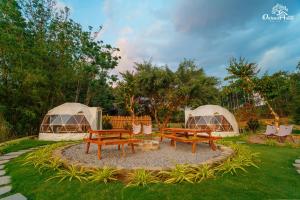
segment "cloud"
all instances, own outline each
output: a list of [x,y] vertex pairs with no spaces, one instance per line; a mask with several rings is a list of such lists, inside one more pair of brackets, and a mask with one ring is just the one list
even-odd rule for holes
[[278,69],[293,70],[300,59],[300,49],[298,48],[300,32],[300,1],[292,0],[281,2],[289,8],[289,14],[295,16],[295,20],[288,22],[282,22],[274,23],[263,21],[260,16],[265,13],[271,13],[272,6],[276,4],[278,0],[268,0],[264,1],[256,0],[247,1],[233,0],[220,0],[216,1],[192,0],[186,1],[182,0],[172,1],[140,1],[132,3],[131,1],[110,0],[112,1],[105,1],[104,9],[107,17],[104,26],[105,32],[102,36],[111,38],[113,36],[114,45],[120,48],[120,54],[122,58],[117,69],[119,71],[132,70],[133,63],[152,58],[153,62],[157,64],[168,64],[172,69],[176,69],[178,65],[184,58],[193,59],[209,74],[221,77],[226,76],[226,66],[230,57],[245,57],[252,62],[256,62],[261,65],[263,70],[267,70],[273,72]]

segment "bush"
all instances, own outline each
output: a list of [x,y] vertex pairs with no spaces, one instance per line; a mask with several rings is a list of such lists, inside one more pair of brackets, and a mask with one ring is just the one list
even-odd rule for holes
[[197,167],[192,167],[191,173],[187,176],[189,176],[189,180],[191,180],[195,183],[199,183],[204,180],[206,179],[215,178],[215,168],[212,167],[212,166],[205,164],[204,165],[196,166]]
[[0,112],[0,141],[5,141],[9,138],[10,134],[10,131],[9,124],[4,118]]
[[76,179],[80,181],[80,182],[85,181],[87,181],[87,171],[82,167],[79,168],[73,165],[71,165],[66,168],[67,169],[59,169],[59,170],[56,175],[46,180],[47,181],[51,180],[52,179],[56,179],[56,178],[60,179],[58,183],[63,182],[61,181],[66,180],[73,181],[71,180]]
[[256,132],[260,126],[259,121],[256,119],[251,118],[247,123],[247,128],[254,133],[256,133]]
[[177,183],[188,182],[193,183],[193,177],[190,176],[190,174],[192,171],[192,169],[190,165],[184,164],[177,164],[174,168],[169,171],[161,171],[159,174],[165,179],[164,183],[173,184]]
[[252,166],[258,168],[259,168],[256,164],[255,165],[258,154],[259,153],[253,153],[248,147],[236,144],[233,144],[229,146],[234,150],[234,155],[228,158],[222,163],[215,168],[216,170],[217,171],[223,175],[224,174],[229,173],[233,175],[233,174],[237,174],[237,171],[240,170],[247,172],[246,167],[248,167]]
[[92,182],[104,182],[105,184],[111,181],[115,181],[117,180],[116,176],[118,175],[118,170],[116,170],[116,169],[104,166],[102,169],[94,169],[90,171],[89,170],[90,174],[88,177],[88,181],[89,180]]
[[132,186],[145,186],[152,183],[157,183],[159,182],[157,178],[153,173],[154,172],[147,171],[144,169],[138,169],[133,172],[128,174],[128,181],[127,187]]

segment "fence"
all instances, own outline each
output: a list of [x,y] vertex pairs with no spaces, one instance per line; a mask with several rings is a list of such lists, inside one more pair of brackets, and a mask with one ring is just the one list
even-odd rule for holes
[[[129,116],[109,116],[110,120],[110,122],[112,125],[113,129],[124,128],[124,126],[133,124],[132,123],[132,118]],[[149,116],[143,116],[137,117],[137,115],[134,119],[135,124],[147,124],[145,125],[151,124],[151,117]]]

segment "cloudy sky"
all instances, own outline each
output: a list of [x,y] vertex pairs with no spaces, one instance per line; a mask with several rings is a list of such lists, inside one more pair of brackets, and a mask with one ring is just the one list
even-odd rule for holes
[[[300,60],[300,0],[203,0],[82,0],[59,0],[58,6],[68,6],[71,10],[71,17],[85,28],[90,25],[94,27],[103,26],[103,30],[99,36],[100,39],[119,48],[122,58],[117,69],[119,71],[132,70],[133,63],[151,59],[155,63],[159,65],[166,64],[173,69],[177,67],[179,62],[186,58],[195,60],[200,66],[204,68],[207,74],[223,78],[226,74],[226,66],[230,57],[246,57],[249,61],[258,63],[263,72],[267,71],[271,73],[278,70],[294,71],[297,64]],[[277,3],[286,6],[288,16],[292,16],[293,20],[266,21],[262,19],[262,15],[277,16],[272,13],[272,9]]]

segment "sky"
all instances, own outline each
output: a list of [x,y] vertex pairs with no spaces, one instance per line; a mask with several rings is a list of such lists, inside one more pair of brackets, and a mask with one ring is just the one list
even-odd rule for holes
[[[158,65],[167,65],[174,71],[183,59],[193,59],[209,75],[221,78],[226,77],[226,67],[231,57],[245,57],[248,61],[257,63],[262,72],[274,73],[279,70],[295,71],[297,64],[300,60],[300,0],[191,0],[58,0],[57,7],[68,6],[71,10],[71,18],[82,25],[84,29],[91,25],[96,31],[100,24],[103,28],[97,39],[119,48],[121,59],[116,69],[118,72],[133,71],[134,62],[151,61]],[[278,13],[272,13],[272,9],[277,3],[285,7],[285,17],[289,16],[289,20],[263,20],[263,15],[268,14],[268,16],[276,17]]]

